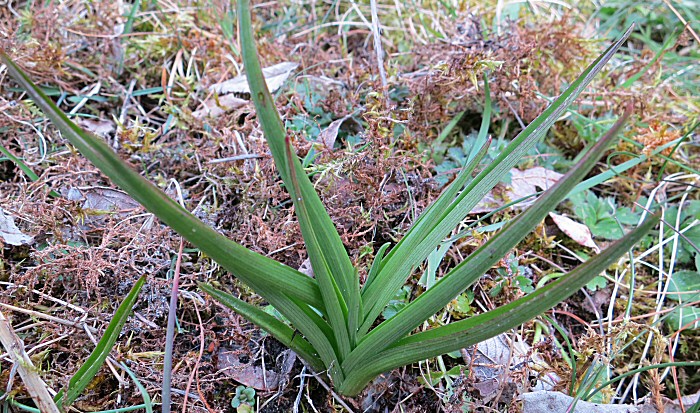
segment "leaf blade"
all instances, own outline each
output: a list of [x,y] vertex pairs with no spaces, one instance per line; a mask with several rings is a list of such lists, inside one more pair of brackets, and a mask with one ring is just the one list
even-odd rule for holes
[[68,386],[60,391],[54,398],[55,401],[61,410],[71,405],[90,383],[104,363],[121,332],[123,326],[127,320],[137,299],[141,289],[146,280],[145,276],[141,276],[119,306],[107,327],[104,334],[90,355],[70,380]]
[[318,357],[312,345],[305,339],[299,336],[296,332],[281,321],[260,309],[223,291],[216,289],[210,285],[205,283],[200,283],[199,287],[208,294],[218,301],[260,327],[273,336],[284,345],[290,348],[311,365],[315,370],[320,371],[324,369],[324,364]]
[[407,249],[412,255],[396,254],[392,249],[385,259],[385,263],[376,278],[377,282],[369,286],[363,294],[363,301],[372,305],[366,308],[364,325],[372,324],[381,311],[405,281],[414,267],[424,260],[432,251],[483,197],[491,189],[500,181],[502,176],[514,166],[536,143],[598,73],[629,36],[634,26],[631,26],[622,37],[610,46],[539,116],[519,134],[503,152],[475,178],[471,181],[458,197],[452,202],[440,221],[426,236],[413,240],[411,247]]
[[212,229],[193,216],[114,154],[111,148],[100,139],[82,130],[69,119],[28,77],[1,49],[0,60],[8,67],[8,72],[20,85],[61,132],[64,137],[116,184],[165,223],[229,271],[257,290],[256,286],[264,284],[272,288],[283,286],[285,292],[323,311],[323,304],[316,282],[305,275],[291,268],[262,255],[249,250]]
[[522,240],[577,185],[595,165],[597,161],[607,149],[630,115],[629,109],[615,124],[579,161],[574,167],[552,187],[539,197],[537,201],[509,223],[499,232],[449,272],[434,285],[409,304],[393,317],[383,322],[368,334],[364,338],[343,366],[349,372],[360,366],[368,356],[386,348],[409,333],[442,308],[472,284]]
[[365,360],[363,367],[347,372],[346,380],[339,389],[342,394],[353,395],[360,391],[367,382],[380,373],[401,366],[473,345],[517,326],[552,307],[585,286],[585,284],[622,256],[659,222],[659,216],[655,215],[647,219],[644,223],[610,246],[600,254],[577,267],[566,276],[558,279],[528,295],[506,305],[471,318],[412,335],[399,341],[389,348]]

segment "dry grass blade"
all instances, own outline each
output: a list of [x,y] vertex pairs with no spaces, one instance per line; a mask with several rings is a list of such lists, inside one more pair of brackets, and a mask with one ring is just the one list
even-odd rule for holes
[[38,373],[39,370],[34,366],[29,356],[25,350],[24,344],[20,338],[15,334],[9,321],[5,318],[4,314],[0,310],[0,341],[10,357],[14,362],[25,385],[27,390],[41,412],[52,413],[61,413],[50,394],[47,386]]

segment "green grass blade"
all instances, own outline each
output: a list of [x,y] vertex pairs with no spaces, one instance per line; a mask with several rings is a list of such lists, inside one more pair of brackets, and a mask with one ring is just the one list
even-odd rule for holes
[[145,276],[141,276],[119,306],[112,319],[109,323],[104,334],[88,358],[70,380],[68,386],[60,391],[54,399],[61,410],[64,410],[71,405],[90,383],[101,368],[120,334],[123,326],[127,320],[138,297],[140,291],[145,281]]
[[475,344],[513,328],[535,317],[572,295],[592,279],[614,263],[632,247],[659,222],[659,215],[649,218],[641,225],[597,255],[575,269],[568,274],[526,296],[506,305],[474,317],[449,324],[404,338],[387,349],[365,359],[361,367],[347,372],[346,380],[338,390],[343,394],[350,395],[357,394],[367,382],[380,373],[401,366],[460,349]]
[[626,80],[621,84],[614,88],[613,91],[621,89],[627,89],[638,80],[645,74],[647,73],[650,68],[654,66],[659,59],[668,51],[671,49],[672,45],[674,45],[680,33],[680,32],[677,28],[669,37],[664,43],[656,54],[643,68]]
[[15,156],[10,152],[2,145],[0,145],[0,152],[7,157],[10,161],[14,163],[29,177],[31,181],[36,182],[40,177],[32,170],[21,160]]
[[[388,254],[376,279],[363,293],[363,302],[368,304],[365,310],[365,319],[363,326],[371,325],[386,305],[403,284],[414,268],[423,261],[464,217],[502,178],[538,141],[573,101],[582,92],[629,36],[633,27],[630,27],[625,34],[602,54],[539,116],[514,139],[502,153],[475,178],[467,186],[462,192],[449,206],[441,218],[436,218],[427,234],[417,234],[410,242],[411,248],[401,246],[402,254],[395,253],[396,248]],[[410,251],[409,255],[403,251]]]
[[387,249],[392,245],[388,243],[383,244],[376,253],[374,260],[368,274],[364,287],[366,287],[371,284],[379,270],[385,253]]
[[[20,159],[16,157],[10,152],[4,146],[0,145],[0,152],[7,157],[10,161],[14,163],[35,183],[40,177]],[[51,189],[49,195],[56,198],[61,196],[55,191]]]
[[147,413],[153,413],[152,401],[148,392],[144,385],[138,380],[138,378],[132,370],[128,368],[124,362],[119,362],[120,366],[125,370],[132,380],[137,387],[144,401],[143,405]]
[[577,185],[595,165],[597,161],[604,153],[631,114],[628,110],[615,124],[586,154],[568,173],[542,195],[538,200],[515,219],[511,221],[499,232],[426,291],[391,318],[382,323],[368,334],[364,338],[343,366],[346,371],[351,371],[359,367],[368,356],[382,350],[405,336],[446,305],[453,299],[472,284],[522,240]]
[[674,146],[680,142],[683,138],[679,138],[656,148],[648,155],[642,154],[635,154],[635,157],[618,165],[612,166],[607,170],[585,180],[580,183],[570,192],[569,196],[571,196],[588,189],[592,188],[617,176],[624,176],[624,172],[648,160],[653,156],[657,156],[665,150]]
[[317,371],[322,371],[325,366],[310,343],[281,321],[257,307],[243,301],[225,292],[218,290],[207,284],[201,283],[200,288],[219,302],[241,315],[261,328],[276,338],[280,342],[294,351],[308,363]]
[[[318,281],[325,307],[327,311],[326,315],[333,331],[339,352],[338,358],[341,362],[350,351],[352,344],[349,317],[353,317],[355,327],[358,317],[356,305],[359,304],[359,294],[353,296],[352,291],[347,291],[347,303],[338,284],[338,268],[333,268],[331,262],[328,249],[324,249],[318,233],[315,229],[324,224],[313,218],[326,212],[323,206],[312,203],[307,203],[302,190],[295,165],[299,161],[293,156],[291,144],[287,138],[286,152],[288,164],[290,168],[289,174],[291,182],[290,194],[293,198],[297,216],[300,223],[304,222],[310,230],[303,234],[306,247],[316,280]],[[353,314],[349,314],[349,304],[354,309]],[[355,331],[351,331],[353,338]]]
[[[287,135],[272,97],[267,88],[258,57],[251,25],[250,8],[248,0],[238,0],[238,16],[241,47],[246,73],[257,115],[281,177],[290,192],[295,192],[290,171],[295,170],[298,190],[296,195],[291,193],[295,208],[299,212],[301,199],[305,205],[301,206],[311,212],[307,219],[298,218],[304,240],[308,243],[312,238],[317,240],[321,251],[345,301],[350,302],[349,296],[353,290],[354,269],[338,233],[308,177],[302,168],[298,158],[287,154]],[[314,267],[314,257],[310,257]]]
[[263,291],[266,287],[277,290],[281,289],[287,294],[324,311],[323,303],[316,282],[298,271],[252,251],[229,239],[204,224],[131,168],[115,154],[109,146],[99,138],[82,130],[69,119],[65,115],[25,74],[4,52],[0,51],[0,59],[7,67],[8,72],[26,91],[32,99],[61,132],[64,137],[116,184],[165,223],[226,269],[258,292]]

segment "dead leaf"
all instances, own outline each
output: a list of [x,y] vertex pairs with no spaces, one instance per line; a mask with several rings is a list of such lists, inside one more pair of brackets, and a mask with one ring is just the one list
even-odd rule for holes
[[[289,62],[284,62],[263,69],[263,74],[270,92],[273,93],[279,89],[289,77],[292,71],[298,67],[299,63]],[[239,75],[232,79],[211,85],[209,90],[220,95],[230,93],[249,94],[250,91],[246,75]]]
[[298,271],[312,278],[314,278],[314,274],[310,259],[306,258],[302,263],[298,269]]
[[550,413],[554,412],[587,413],[644,413],[647,411],[641,407],[629,405],[617,405],[592,403],[580,400],[576,400],[575,409],[569,408],[574,405],[574,398],[559,392],[549,391],[535,391],[537,392],[526,393],[519,396],[522,402],[522,413]]
[[201,120],[208,116],[214,118],[215,118],[225,113],[242,107],[248,104],[247,100],[239,98],[232,94],[219,96],[218,98],[212,98],[204,102],[202,108],[192,112],[192,116],[196,119]]
[[[517,368],[525,369],[531,374],[539,377],[534,385],[534,389],[552,389],[560,380],[559,378],[537,353],[533,353],[529,345],[523,341],[517,338],[513,341],[504,333],[466,349],[464,362],[469,365],[474,378],[473,387],[477,389],[484,400],[490,400],[498,394],[505,384],[512,382],[512,374],[507,373]],[[521,382],[514,382],[519,387],[522,392]],[[501,383],[505,378],[508,383]]]
[[128,195],[123,192],[109,188],[97,187],[90,187],[88,188],[69,188],[65,196],[68,200],[75,201],[83,201],[82,209],[97,211],[117,212],[136,209],[140,204]]
[[[228,376],[240,383],[248,387],[263,391],[270,391],[275,390],[287,380],[296,359],[296,354],[290,350],[283,351],[277,358],[279,362],[274,366],[268,366],[264,369],[260,366],[253,365],[254,360],[245,352],[233,351],[223,348],[219,350],[217,368]],[[278,371],[273,370],[277,367]]]
[[340,119],[334,121],[330,124],[319,134],[318,139],[324,145],[329,149],[333,149],[336,140],[339,132],[340,127],[345,121],[349,119],[353,115],[348,115]]
[[48,387],[39,374],[39,369],[33,363],[29,355],[25,349],[25,345],[21,338],[18,336],[10,323],[0,311],[0,341],[6,352],[4,357],[8,357],[14,364],[17,369],[27,391],[42,412],[58,413],[59,411],[55,403],[48,390]]
[[14,217],[8,212],[1,208],[0,209],[0,236],[6,244],[17,246],[29,244],[33,243],[33,237],[27,235],[21,232],[16,226],[14,222]]
[[78,117],[76,120],[78,126],[104,138],[110,136],[116,129],[114,123],[111,121],[107,120]]
[[[512,201],[533,195],[538,192],[538,188],[544,190],[548,189],[555,184],[563,175],[554,171],[549,170],[542,167],[536,167],[521,171],[515,168],[510,170],[511,176],[511,183],[506,185],[506,190],[504,194],[497,194],[492,190],[472,209],[471,214],[490,212]],[[536,198],[531,198],[516,205],[517,208],[522,209],[532,204]]]
[[599,248],[595,243],[590,230],[586,225],[576,222],[569,218],[550,211],[549,215],[560,230],[563,232],[573,240],[580,245],[591,248],[597,253],[601,252]]

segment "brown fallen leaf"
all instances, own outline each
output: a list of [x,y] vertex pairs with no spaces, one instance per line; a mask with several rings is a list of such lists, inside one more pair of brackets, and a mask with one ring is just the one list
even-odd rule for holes
[[192,112],[192,116],[196,119],[201,120],[207,117],[215,118],[225,113],[247,105],[249,101],[237,97],[232,94],[219,96],[218,98],[211,98],[204,102],[202,108]]
[[601,251],[594,241],[590,230],[586,225],[579,223],[565,216],[550,212],[549,215],[560,230],[563,232],[573,240],[580,245],[591,248],[597,253]]
[[[292,71],[298,67],[299,63],[289,62],[284,62],[268,67],[262,70],[268,87],[270,92],[273,93],[279,89],[289,77]],[[249,94],[250,92],[246,76],[243,74],[232,79],[214,84],[209,87],[210,91],[221,95],[230,93]]]
[[[506,189],[505,194],[497,193],[492,190],[472,209],[471,214],[491,212],[512,201],[532,195],[538,192],[538,188],[541,190],[546,190],[555,184],[563,175],[554,171],[541,167],[534,167],[523,171],[515,168],[510,170],[511,176],[511,183],[505,185]],[[516,205],[515,208],[522,209],[532,204],[536,198],[531,198]]]
[[79,117],[76,118],[76,122],[80,127],[89,131],[95,134],[104,138],[109,136],[116,130],[114,122],[108,120],[100,119],[95,119]]
[[296,354],[290,350],[286,350],[278,356],[276,365],[263,367],[254,365],[254,361],[252,357],[240,352],[222,348],[218,354],[217,368],[227,376],[246,386],[262,391],[271,391],[276,389],[288,381],[288,377],[296,359]]
[[11,214],[0,208],[0,241],[10,245],[18,246],[33,243],[33,237],[27,235],[21,232],[15,224],[14,222],[14,218]]

